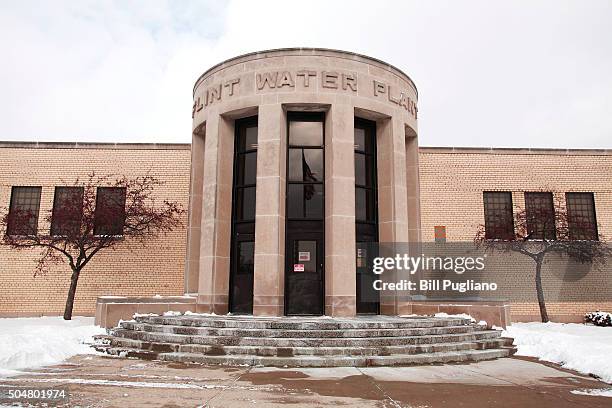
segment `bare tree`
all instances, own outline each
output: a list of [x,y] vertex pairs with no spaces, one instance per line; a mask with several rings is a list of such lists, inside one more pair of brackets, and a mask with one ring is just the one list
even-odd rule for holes
[[166,200],[157,203],[153,195],[154,189],[163,183],[151,175],[130,179],[124,176],[113,178],[109,176],[99,177],[92,173],[83,181],[78,179],[69,187],[56,188],[53,209],[44,217],[51,229],[42,234],[38,230],[38,215],[29,210],[14,208],[4,212],[0,219],[0,229],[4,229],[6,233],[0,243],[17,250],[43,249],[34,271],[35,276],[46,273],[50,265],[65,262],[70,266],[72,273],[63,317],[67,320],[71,319],[74,302],[79,276],[95,255],[105,249],[113,249],[121,242],[130,240],[145,246],[148,241],[173,230],[182,224],[181,215],[185,212],[180,204]]
[[554,253],[568,258],[583,264],[589,263],[598,268],[605,265],[606,261],[612,254],[612,250],[603,236],[598,234],[597,227],[589,218],[579,214],[569,214],[567,208],[556,193],[552,205],[536,205],[532,208],[524,209],[518,207],[513,211],[514,231],[512,235],[504,239],[493,239],[488,235],[484,224],[479,225],[474,241],[477,247],[492,251],[519,253],[532,259],[535,264],[535,283],[538,301],[542,322],[548,322],[549,318],[547,313],[542,282],[542,267],[548,254]]

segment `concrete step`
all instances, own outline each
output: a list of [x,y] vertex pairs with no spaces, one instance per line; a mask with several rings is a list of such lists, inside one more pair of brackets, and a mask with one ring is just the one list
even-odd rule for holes
[[428,335],[397,337],[338,338],[276,338],[252,337],[205,336],[139,331],[124,329],[113,329],[113,336],[158,343],[197,344],[224,346],[254,346],[263,347],[267,346],[278,347],[364,347],[373,346],[377,347],[386,346],[413,345],[452,342],[460,342],[496,339],[500,337],[501,332],[494,330],[476,330],[466,333],[455,333],[435,335]]
[[419,336],[458,333],[467,333],[473,331],[474,327],[470,325],[460,325],[417,328],[366,329],[333,329],[323,330],[283,329],[237,328],[216,328],[161,324],[153,324],[129,321],[120,322],[120,328],[129,330],[160,333],[206,336],[255,337],[280,338],[321,338],[394,337]]
[[135,322],[162,325],[223,328],[258,329],[319,330],[317,331],[332,330],[359,329],[400,329],[466,325],[470,324],[470,320],[456,317],[442,318],[418,317],[395,317],[391,316],[359,317],[350,319],[332,318],[264,318],[233,316],[201,316],[192,314],[180,316],[160,316],[138,315],[134,317]]
[[491,349],[489,350],[474,350],[407,355],[400,354],[388,356],[311,356],[289,357],[254,356],[231,355],[217,356],[178,352],[170,353],[162,353],[158,355],[159,360],[189,363],[232,365],[266,366],[277,367],[345,367],[349,366],[356,367],[379,366],[402,366],[443,363],[477,361],[510,356],[510,352],[505,349]]
[[110,331],[111,336],[100,336],[96,349],[116,356],[212,364],[321,367],[402,365],[473,361],[509,356],[513,353],[512,339],[501,338],[501,331],[487,329],[462,318],[436,318],[428,317],[406,318],[383,316],[348,318],[267,318],[191,315],[171,316],[141,315],[131,321],[121,322],[119,327]]
[[174,352],[195,353],[207,355],[241,355],[264,356],[276,356],[283,357],[312,355],[325,356],[367,356],[401,354],[413,354],[470,350],[478,350],[498,348],[504,347],[504,341],[499,339],[469,342],[439,343],[420,345],[415,345],[380,347],[277,347],[237,346],[216,346],[193,344],[154,343],[124,338],[113,338],[107,347],[148,350],[160,353],[167,352]]

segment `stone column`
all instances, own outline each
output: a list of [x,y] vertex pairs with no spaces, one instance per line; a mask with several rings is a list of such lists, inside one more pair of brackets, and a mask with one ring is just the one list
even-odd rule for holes
[[204,152],[205,134],[202,132],[195,131],[192,138],[191,155],[191,170],[190,183],[189,206],[189,222],[187,234],[187,249],[185,266],[184,285],[185,293],[198,293],[200,250],[201,222],[202,209],[204,165]]
[[[406,199],[407,195],[406,172],[406,151],[405,140],[406,134],[404,121],[396,117],[387,119],[377,121],[377,142],[379,221],[379,242],[384,243],[408,243],[408,216]],[[398,314],[398,299],[395,291],[382,291],[380,302],[380,314],[393,315]],[[387,275],[382,277],[386,281],[393,281],[397,278],[387,271]],[[397,249],[405,249],[401,247]]]
[[421,242],[421,227],[420,204],[419,160],[418,145],[418,140],[415,132],[414,136],[408,135],[406,139],[406,173],[407,195],[408,227],[408,238],[410,243],[417,243]]
[[233,121],[223,118],[215,112],[210,112],[206,124],[206,132],[204,152],[204,174],[201,225],[199,278],[198,302],[197,310],[203,312],[212,312],[225,315],[228,311],[230,238],[231,232],[232,174],[233,170],[233,148],[234,130]]
[[284,284],[285,208],[286,170],[286,119],[281,104],[260,105],[258,116],[258,143],[256,195],[255,238],[255,251],[253,309],[253,314],[257,316],[284,316]]
[[356,312],[356,252],[355,211],[354,138],[354,109],[352,105],[344,104],[333,104],[328,114],[326,122],[325,155],[325,314],[332,316],[354,316]]

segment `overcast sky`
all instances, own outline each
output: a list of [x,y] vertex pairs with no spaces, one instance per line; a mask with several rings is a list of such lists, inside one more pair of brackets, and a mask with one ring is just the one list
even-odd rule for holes
[[0,140],[142,142],[191,142],[192,84],[206,68],[234,55],[270,48],[309,46],[341,49],[365,54],[387,61],[408,73],[419,88],[419,136],[421,145],[590,148],[612,148],[612,1],[393,1],[258,1],[76,1],[69,2],[55,1],[1,1],[0,7]]

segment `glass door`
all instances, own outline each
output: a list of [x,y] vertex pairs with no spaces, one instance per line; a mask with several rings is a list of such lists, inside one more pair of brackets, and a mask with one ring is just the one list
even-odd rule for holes
[[285,314],[290,315],[321,315],[324,311],[324,161],[324,115],[320,113],[290,113],[288,115],[287,187],[286,200],[286,232],[285,257],[286,261],[285,278]]

